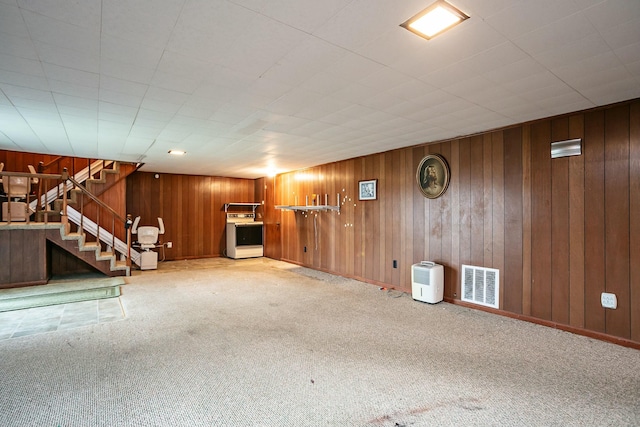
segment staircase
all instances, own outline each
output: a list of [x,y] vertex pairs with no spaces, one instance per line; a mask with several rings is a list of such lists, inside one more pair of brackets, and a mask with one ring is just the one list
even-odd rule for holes
[[[59,227],[47,227],[46,239],[61,248],[87,263],[108,276],[130,276],[130,266],[127,257],[139,265],[140,253],[129,248],[127,244],[115,236],[116,224],[123,229],[126,220],[97,198],[111,187],[138,169],[139,165],[128,164],[112,161],[94,161],[88,167],[76,173],[74,177],[67,177],[30,203],[31,208],[36,210],[36,221],[43,222],[61,223]],[[92,203],[96,205],[97,210],[110,211],[113,216],[110,232],[96,221],[100,221],[100,216],[94,221],[83,215],[83,208]],[[93,236],[95,241],[87,241],[87,236]],[[72,204],[78,207],[79,211],[71,206]]]
[[114,251],[102,251],[102,245],[98,242],[85,242],[86,233],[68,232],[69,225],[62,223],[59,229],[47,229],[46,234],[46,239],[79,258],[104,274],[111,277],[130,275],[130,268],[125,261],[118,261]]

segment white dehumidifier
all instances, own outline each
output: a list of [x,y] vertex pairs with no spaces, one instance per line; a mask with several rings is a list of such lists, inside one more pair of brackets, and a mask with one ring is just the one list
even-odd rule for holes
[[444,270],[443,266],[429,261],[423,261],[412,266],[411,276],[412,284],[412,296],[414,300],[435,304],[443,300],[444,282]]

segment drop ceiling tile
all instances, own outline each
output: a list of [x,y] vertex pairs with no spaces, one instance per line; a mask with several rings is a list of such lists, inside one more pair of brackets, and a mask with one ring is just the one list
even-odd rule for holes
[[167,118],[172,117],[177,113],[181,106],[180,104],[176,104],[171,102],[166,102],[158,100],[151,99],[145,97],[141,104],[139,108],[161,113]]
[[61,0],[54,2],[44,2],[36,0],[20,0],[20,7],[26,10],[60,21],[90,28],[99,28],[100,24],[100,17],[102,2],[99,0],[84,0],[80,2],[72,0]]
[[261,78],[267,78],[284,84],[297,86],[304,83],[310,78],[326,69],[342,59],[347,54],[344,50],[318,39],[305,35],[300,42],[295,46],[282,58],[275,63],[269,69],[265,71]]
[[92,111],[97,111],[98,107],[98,100],[94,98],[86,98],[80,97],[57,93],[53,93],[53,97],[57,106],[63,105],[68,106],[79,108],[81,108]]
[[225,57],[231,46],[243,32],[242,26],[234,24],[237,21],[227,21],[219,24],[213,23],[211,28],[215,28],[215,32],[211,31],[206,31],[186,25],[182,22],[179,22],[172,34],[165,48],[166,52],[178,54],[192,58],[203,60],[207,59],[213,63],[216,63]]
[[[38,60],[38,56],[36,51],[30,38],[12,35],[13,34],[3,33],[0,29],[0,33],[3,41],[0,45],[0,54],[10,55],[32,60]],[[0,28],[2,28],[2,23],[0,20]]]
[[53,104],[53,98],[51,92],[46,90],[41,90],[25,87],[12,85],[2,83],[4,84],[0,84],[0,88],[9,99],[13,101],[16,99],[31,100],[50,103]]
[[22,15],[27,26],[32,40],[43,42],[51,46],[64,47],[69,50],[86,53],[90,53],[99,50],[100,44],[100,25],[84,27],[68,23],[36,13],[25,10],[23,10]]
[[638,18],[615,26],[601,33],[608,46],[615,50],[631,46],[636,45],[640,39],[640,18]]
[[63,105],[59,105],[57,108],[58,112],[61,117],[70,116],[78,117],[82,118],[95,119],[98,115],[98,111],[87,110],[87,109],[68,106]]
[[163,49],[138,43],[111,35],[103,34],[100,38],[100,52],[101,58],[108,58],[120,62],[141,67],[155,69],[158,65],[163,54]]
[[107,58],[102,58],[100,65],[100,75],[121,79],[144,84],[149,84],[153,78],[155,70],[150,68],[133,66],[128,64]]
[[499,68],[483,74],[484,77],[493,82],[504,85],[516,81],[538,74],[543,73],[546,69],[532,58],[528,57],[528,58],[512,63],[506,64]]
[[30,38],[28,31],[24,23],[20,9],[15,5],[11,5],[4,3],[0,3],[0,32],[3,36],[7,35],[11,35],[26,38]]
[[276,1],[265,2],[259,11],[263,14],[281,22],[302,30],[308,33],[312,33],[347,6],[352,1],[346,0],[327,0],[320,2],[313,0],[301,0],[296,2]]
[[133,119],[137,116],[138,108],[128,107],[124,106],[101,101],[99,104],[99,110],[100,115],[105,114],[115,114],[129,119]]
[[588,88],[582,91],[583,95],[596,105],[605,105],[621,99],[632,99],[640,97],[640,85],[638,82],[637,78],[630,78],[606,83],[593,87]]
[[156,86],[150,85],[145,95],[145,99],[160,101],[175,104],[181,105],[188,99],[189,95],[181,92],[165,89]]
[[41,41],[33,41],[42,63],[48,63],[86,72],[98,73],[101,69],[101,64],[98,49],[90,52],[82,52],[70,49],[60,46],[51,45]]
[[[628,78],[629,74],[624,69],[623,65],[619,63],[618,58],[613,52],[608,51],[601,54],[592,56],[587,58],[553,70],[556,75],[565,81],[572,81],[572,86],[578,89],[582,87],[597,84],[601,81],[608,81],[609,79]],[[624,75],[619,74],[624,71]]]
[[4,83],[16,86],[28,87],[41,90],[47,90],[50,88],[49,83],[45,77],[41,76],[37,76],[9,71],[3,70],[0,69],[0,83]]
[[137,121],[145,119],[152,120],[157,122],[164,126],[176,115],[170,112],[164,112],[156,110],[152,110],[141,107],[138,112]]
[[475,74],[469,69],[459,64],[453,64],[453,65],[440,69],[426,75],[420,77],[421,80],[428,84],[441,88],[453,85],[459,82],[467,79]]
[[604,41],[599,34],[594,33],[575,42],[563,45],[554,50],[542,52],[532,56],[538,61],[547,68],[552,69],[573,63],[574,62],[583,60],[591,56],[601,54],[611,50]]
[[538,100],[537,104],[544,108],[548,113],[550,115],[564,114],[565,113],[581,110],[594,107],[593,103],[580,93],[574,92],[568,92],[562,94],[552,95],[544,99]]
[[[114,131],[112,129],[125,129],[127,130],[126,134],[128,134],[135,121],[135,115],[132,116],[123,114],[119,114],[100,110],[98,113],[98,119],[100,124],[100,128],[101,134],[108,134]],[[106,123],[110,124],[107,127]]]
[[266,106],[266,110],[278,114],[289,115],[293,115],[303,109],[306,105],[311,104],[323,98],[323,96],[317,93],[303,89],[295,89],[284,95],[275,101]]
[[99,83],[100,89],[101,90],[116,92],[124,94],[128,94],[140,97],[144,96],[149,88],[149,85],[107,76],[101,76]]
[[549,50],[555,50],[560,46],[574,43],[597,33],[594,27],[582,13],[578,13],[550,23],[533,31],[527,33],[515,39],[516,45],[525,52],[531,55],[536,55]]
[[92,88],[98,88],[100,83],[100,74],[95,72],[89,72],[48,63],[42,63],[42,67],[46,76],[50,81],[54,80]]
[[[148,139],[153,140],[159,136],[161,129],[147,127],[143,126],[135,125],[130,129],[129,138],[137,138],[146,140]],[[131,151],[125,150],[124,152],[132,153],[137,151]]]
[[335,14],[312,34],[348,50],[354,51],[365,45],[371,40],[379,36],[379,29],[398,26],[420,10],[420,6],[416,6],[417,2],[391,2],[380,0],[354,0]]
[[435,47],[435,50],[446,55],[455,62],[461,61],[469,57],[502,44],[507,40],[504,36],[482,20],[469,19],[447,32],[447,37],[435,38],[429,41],[438,41],[439,45]]
[[470,70],[474,73],[479,74],[491,73],[495,70],[499,70],[506,66],[510,65],[529,58],[529,56],[518,47],[510,42],[505,42],[472,56],[465,60],[460,61],[460,65]]
[[104,89],[100,89],[99,94],[99,101],[125,107],[132,107],[137,108],[141,105],[143,101],[143,97],[138,95],[122,93]]
[[636,20],[640,14],[640,2],[633,0],[607,0],[586,9],[584,13],[593,24],[599,32],[603,33],[617,26],[625,23],[631,20]]
[[570,2],[551,0],[539,0],[535,2],[526,1],[515,3],[510,7],[504,9],[487,18],[486,22],[500,33],[511,39],[516,38],[524,34],[545,26],[550,23],[574,14],[581,9],[574,2]]
[[156,47],[163,47],[167,42],[175,25],[184,1],[180,0],[157,0],[152,7],[143,2],[133,2],[125,0],[112,0],[102,3],[102,24],[101,29],[102,33],[119,37]]
[[61,81],[55,80],[49,80],[48,82],[51,92],[55,94],[62,94],[92,99],[98,99],[99,95],[99,89],[96,87],[89,87],[68,82]]
[[13,72],[39,76],[44,76],[41,65],[39,61],[24,58],[17,56],[5,54],[0,54],[0,69]]

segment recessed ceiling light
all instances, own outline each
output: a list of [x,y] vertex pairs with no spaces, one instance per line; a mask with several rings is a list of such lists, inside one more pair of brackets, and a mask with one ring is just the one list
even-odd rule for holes
[[168,153],[172,155],[183,155],[187,153],[185,151],[177,150],[169,150]]
[[401,26],[414,33],[427,39],[430,39],[469,18],[469,17],[458,9],[443,0],[439,0],[434,3],[405,22]]

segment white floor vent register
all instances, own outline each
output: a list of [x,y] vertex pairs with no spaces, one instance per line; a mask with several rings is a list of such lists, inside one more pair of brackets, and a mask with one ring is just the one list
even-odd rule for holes
[[412,297],[416,300],[433,304],[437,303],[443,300],[444,276],[444,267],[429,261],[423,261],[412,266],[411,276],[412,282]]
[[472,266],[462,264],[462,301],[464,301],[495,308],[499,308],[499,270],[497,269]]

